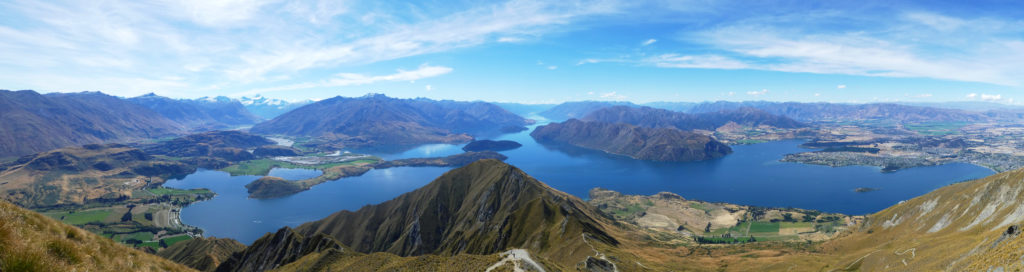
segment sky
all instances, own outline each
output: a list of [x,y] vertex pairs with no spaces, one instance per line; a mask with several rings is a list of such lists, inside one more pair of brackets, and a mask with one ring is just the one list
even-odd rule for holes
[[261,96],[291,100],[384,93],[390,96],[528,103],[554,103],[583,100],[678,101],[749,100],[856,103],[906,101],[911,102],[979,101],[1024,104],[1024,5],[1010,1],[735,1],[690,0],[670,1],[388,1],[187,0],[179,1],[40,1],[0,0],[0,89],[63,92],[97,91],[127,97],[151,93],[177,98]]

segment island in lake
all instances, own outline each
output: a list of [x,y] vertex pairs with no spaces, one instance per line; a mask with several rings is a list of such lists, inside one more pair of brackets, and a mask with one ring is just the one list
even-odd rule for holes
[[491,140],[478,140],[469,143],[461,149],[467,151],[503,151],[510,150],[518,148],[523,145],[515,141],[505,140],[501,140],[497,141]]
[[730,147],[708,136],[700,134],[673,128],[652,128],[636,126],[622,123],[613,123],[593,121],[587,122],[573,119],[560,123],[554,123],[536,128],[530,135],[539,142],[566,144],[589,149],[597,150],[642,160],[683,162],[704,160],[720,158],[732,152]]

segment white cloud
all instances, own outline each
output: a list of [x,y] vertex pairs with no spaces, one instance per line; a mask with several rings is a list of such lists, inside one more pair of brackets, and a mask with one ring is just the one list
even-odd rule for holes
[[426,91],[430,91],[432,90],[432,86],[430,85],[425,85],[425,89]]
[[554,70],[558,68],[557,66],[547,66],[546,68],[549,70]]
[[965,25],[967,22],[961,19],[941,15],[932,13],[918,12],[913,12],[904,15],[904,18],[909,21],[927,26],[938,30],[947,32],[955,30]]
[[836,88],[839,89],[844,89],[848,86],[841,84],[839,86],[838,84]]
[[763,89],[759,91],[748,91],[747,94],[749,95],[758,96],[767,94],[769,92],[767,89]]
[[590,91],[586,93],[588,94],[586,95],[592,95],[596,94],[592,91]]
[[[423,64],[418,69],[409,71],[399,69],[395,74],[372,76],[354,73],[340,73],[329,79],[317,82],[309,82],[251,90],[246,92],[234,94],[235,96],[246,95],[262,94],[281,91],[328,87],[348,86],[372,84],[379,82],[389,82],[408,81],[412,82],[419,79],[434,77],[450,73],[453,69],[448,67]],[[433,88],[428,85],[427,89],[428,91]]]
[[501,37],[497,39],[498,42],[503,43],[517,43],[525,41],[525,39],[524,38],[516,37]]
[[716,55],[699,55],[695,56],[691,55],[665,54],[645,59],[644,62],[660,67],[669,68],[693,68],[716,69],[743,69],[750,67],[742,61]]
[[[1024,84],[1024,72],[1017,64],[1024,63],[1024,42],[1019,38],[1022,27],[1017,23],[987,19],[969,20],[926,14],[908,14],[908,20],[914,20],[925,27],[914,27],[907,24],[883,24],[877,29],[844,32],[824,31],[814,27],[822,20],[840,20],[847,17],[834,17],[824,14],[817,16],[776,18],[772,17],[752,18],[684,36],[688,41],[712,47],[722,52],[691,57],[721,58],[728,55],[730,67],[789,72],[891,77],[917,77],[1018,86]],[[722,68],[711,65],[681,65],[685,68],[693,67]],[[945,28],[943,24],[957,25]],[[943,29],[933,30],[936,26]]]
[[642,43],[643,46],[647,46],[652,44],[656,42],[657,42],[657,40],[652,38],[647,40]]
[[590,64],[600,63],[601,61],[602,60],[594,59],[583,59],[578,62],[577,65]]
[[[348,1],[322,0],[300,1],[283,0],[167,1],[78,1],[64,0],[46,1],[12,0],[0,3],[8,23],[0,22],[0,74],[10,75],[13,80],[0,82],[8,86],[24,83],[16,78],[51,75],[54,79],[42,84],[22,84],[26,88],[42,90],[82,91],[82,85],[56,80],[69,77],[135,78],[156,81],[168,76],[181,76],[187,80],[165,85],[177,97],[207,95],[209,91],[235,92],[272,86],[312,84],[308,70],[350,69],[366,64],[475,46],[491,42],[512,42],[545,35],[584,18],[620,11],[620,3],[613,0],[580,0],[541,2],[515,0],[498,3],[479,3],[438,7],[416,7],[414,11],[391,4],[365,4]],[[104,89],[112,94],[148,92],[139,85],[124,84]]]
[[972,99],[977,97],[979,95],[976,93],[971,93],[967,95],[966,96],[966,97]]
[[921,94],[915,95],[915,97],[920,98],[926,98],[934,96],[932,95],[934,94],[927,93],[925,94]]
[[814,93],[814,96],[817,97],[818,97],[822,95],[819,93]]
[[990,101],[995,101],[1002,100],[1002,96],[997,94],[998,95],[981,94],[980,96],[981,100]]
[[734,96],[735,94],[735,92],[731,91],[729,93],[728,91],[728,96]]
[[619,100],[628,98],[626,96],[619,94],[615,91],[611,91],[611,92],[604,93],[600,95],[601,98],[612,99],[617,99]]

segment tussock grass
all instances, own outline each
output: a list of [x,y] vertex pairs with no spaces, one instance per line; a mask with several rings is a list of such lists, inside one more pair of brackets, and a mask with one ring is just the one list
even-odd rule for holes
[[4,201],[0,201],[0,271],[190,271],[190,269],[167,260],[132,249],[108,239],[59,222],[53,219],[31,211],[26,210]]

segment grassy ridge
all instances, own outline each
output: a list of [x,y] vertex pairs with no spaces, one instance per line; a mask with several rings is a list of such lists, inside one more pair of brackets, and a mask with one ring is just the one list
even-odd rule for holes
[[128,248],[113,241],[68,225],[63,224],[47,216],[23,209],[4,201],[0,201],[0,271],[192,271],[186,267],[161,258]]

